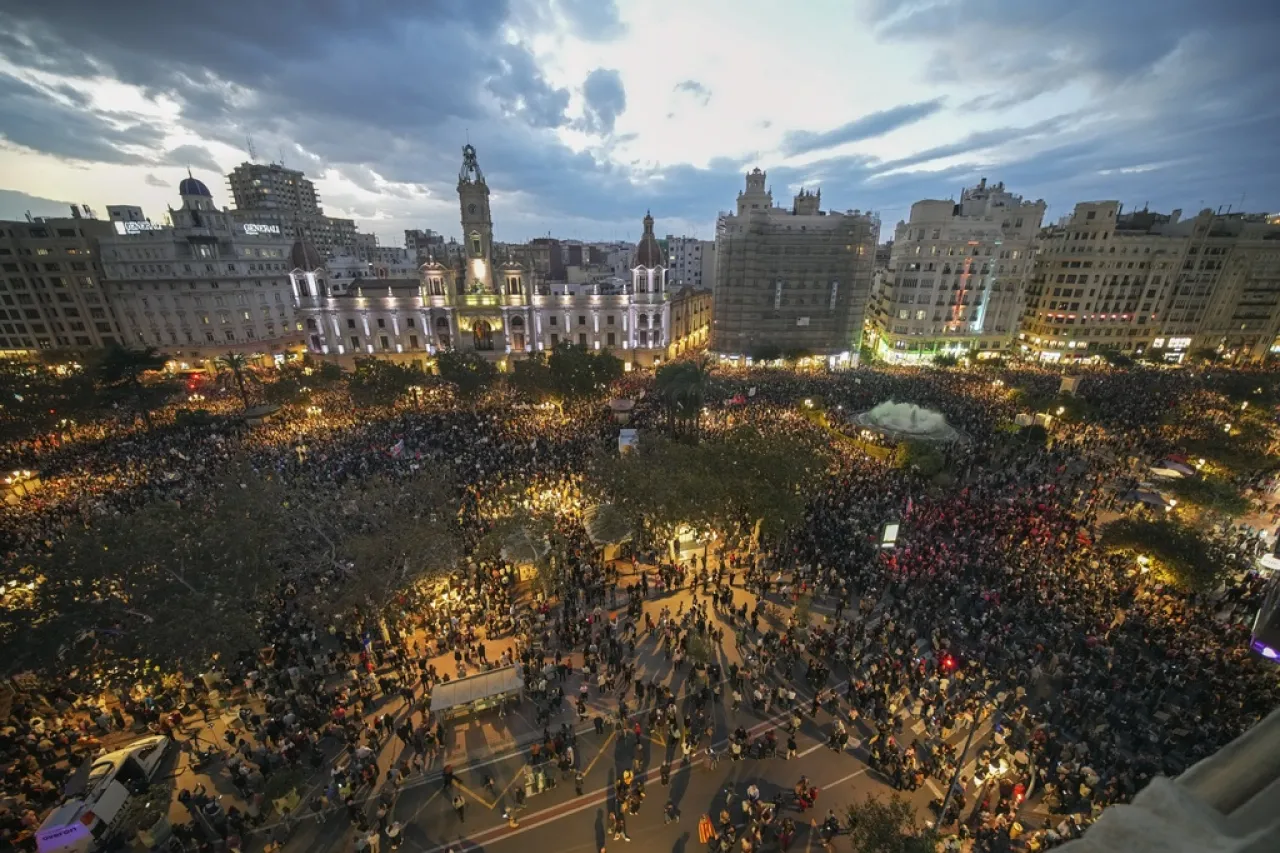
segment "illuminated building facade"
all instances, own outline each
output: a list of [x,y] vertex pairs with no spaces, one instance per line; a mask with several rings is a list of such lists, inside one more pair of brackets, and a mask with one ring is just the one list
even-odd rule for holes
[[869,313],[870,340],[877,356],[893,363],[921,362],[942,353],[958,356],[1002,353],[1013,344],[1021,317],[1025,290],[1032,273],[1034,248],[1046,207],[1044,200],[1030,202],[1006,191],[1002,182],[989,186],[984,178],[978,185],[963,190],[959,204],[950,200],[923,200],[912,205],[909,219],[897,225],[887,267],[880,275]]
[[226,211],[217,210],[206,184],[190,176],[180,183],[181,208],[169,210],[170,225],[157,225],[145,220],[113,220],[115,233],[99,240],[107,294],[122,328],[123,344],[130,347],[155,346],[176,359],[197,362],[233,351],[247,354],[280,355],[302,339],[289,288],[290,249],[295,240],[275,224],[237,221]]
[[[296,266],[290,276],[309,351],[317,355],[344,358],[371,354],[418,359],[446,350],[472,351],[499,361],[549,351],[560,343],[573,343],[594,350],[611,350],[627,363],[647,367],[706,340],[709,316],[697,291],[672,293],[664,254],[653,232],[653,217],[645,216],[644,233],[632,259],[628,280],[605,276],[583,282],[534,284],[535,271],[514,258],[529,255],[520,251],[501,258],[495,250],[488,188],[473,147],[466,145],[457,186],[464,248],[460,256],[432,257],[420,266],[418,279],[391,279],[372,282],[336,282],[327,277],[322,259]],[[683,336],[672,336],[673,310],[680,314]]]

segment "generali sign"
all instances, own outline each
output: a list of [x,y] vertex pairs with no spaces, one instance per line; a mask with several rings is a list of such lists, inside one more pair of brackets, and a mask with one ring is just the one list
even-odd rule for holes
[[279,225],[246,223],[242,225],[245,234],[253,236],[260,235],[281,235],[281,229]]

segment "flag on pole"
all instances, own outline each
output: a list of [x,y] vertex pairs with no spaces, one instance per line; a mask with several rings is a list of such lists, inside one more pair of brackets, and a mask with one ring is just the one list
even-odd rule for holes
[[909,517],[911,515],[913,508],[913,499],[909,496],[906,504],[905,515]]
[[405,445],[404,439],[402,437],[396,444],[391,447],[389,451],[391,456],[398,458],[403,453]]

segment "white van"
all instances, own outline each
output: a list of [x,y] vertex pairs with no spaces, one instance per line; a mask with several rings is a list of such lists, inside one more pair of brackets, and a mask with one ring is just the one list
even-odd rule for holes
[[[124,806],[132,796],[145,792],[158,770],[172,742],[167,736],[157,735],[138,740],[123,749],[107,753],[92,761],[82,794],[66,801],[48,816],[37,833],[40,853],[71,853],[94,846],[111,835],[125,811]],[[77,823],[88,828],[92,840],[79,833],[63,831]]]

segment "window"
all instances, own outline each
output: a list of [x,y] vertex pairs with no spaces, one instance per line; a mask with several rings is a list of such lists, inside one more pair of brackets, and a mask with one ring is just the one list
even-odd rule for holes
[[[615,333],[611,332],[607,332],[606,341],[607,345],[611,347],[615,345]],[[612,317],[609,319],[612,320]]]
[[612,315],[607,315],[607,325],[615,325],[615,317]]
[[552,314],[549,318],[549,325],[555,327],[553,326],[557,326],[557,316]]
[[347,329],[355,329],[356,327],[354,318],[347,318]]
[[578,315],[578,326],[582,326],[586,325],[585,321],[586,319],[585,315]]
[[377,327],[381,329],[385,329],[386,327],[385,318],[378,318],[376,322],[377,323]]
[[550,336],[551,340],[551,344],[553,348],[559,345],[559,335],[553,332]]
[[356,336],[351,336],[350,338],[352,349],[357,352],[360,350],[359,338]]
[[419,349],[418,339],[417,335],[409,335],[409,344],[411,349]]
[[388,336],[382,335],[380,338],[380,343],[382,350],[386,351],[390,349]]

